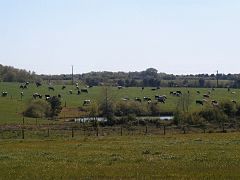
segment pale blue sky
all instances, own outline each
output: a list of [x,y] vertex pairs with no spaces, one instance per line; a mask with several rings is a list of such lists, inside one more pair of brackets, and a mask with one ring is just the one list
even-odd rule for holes
[[162,72],[178,74],[215,73],[217,69],[224,73],[240,73],[240,0],[234,0],[0,0],[0,64],[9,65],[34,71],[38,73],[53,74],[70,73],[72,64],[75,68],[75,73],[80,73],[92,71],[137,71],[144,70],[148,67],[153,67]]

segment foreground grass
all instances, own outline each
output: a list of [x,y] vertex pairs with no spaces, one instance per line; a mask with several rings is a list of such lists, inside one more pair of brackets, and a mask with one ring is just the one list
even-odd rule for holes
[[200,134],[182,135],[160,136],[148,136],[98,137],[88,137],[77,139],[63,139],[33,140],[14,140],[0,141],[0,159],[1,163],[0,170],[0,179],[68,179],[91,178],[121,178],[158,179],[162,178],[181,179],[240,179],[239,171],[240,165],[240,133],[229,133],[227,134]]

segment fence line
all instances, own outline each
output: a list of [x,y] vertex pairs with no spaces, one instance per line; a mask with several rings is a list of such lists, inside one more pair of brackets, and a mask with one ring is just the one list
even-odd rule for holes
[[18,126],[0,126],[0,139],[23,139],[30,138],[28,139],[35,138],[55,138],[60,137],[69,138],[89,136],[109,136],[113,135],[120,136],[143,135],[166,135],[177,134],[200,133],[225,132],[239,132],[239,124],[238,126],[230,124],[224,124],[224,126],[222,127],[210,125],[194,125],[172,126],[168,126],[164,125],[158,126],[148,126],[150,125],[142,126],[119,126],[111,127],[89,126],[72,126],[54,125]]

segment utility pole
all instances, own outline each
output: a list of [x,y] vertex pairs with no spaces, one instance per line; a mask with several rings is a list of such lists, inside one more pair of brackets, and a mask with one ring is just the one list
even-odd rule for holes
[[73,74],[73,64],[72,66],[72,86],[74,82],[74,78],[73,77],[74,77]]
[[216,75],[217,81],[217,89],[219,85],[219,81],[218,77],[219,79],[218,73],[218,69],[217,71],[217,77]]

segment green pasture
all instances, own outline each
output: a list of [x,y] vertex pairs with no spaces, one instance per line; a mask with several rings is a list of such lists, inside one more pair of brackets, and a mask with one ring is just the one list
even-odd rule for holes
[[[55,91],[49,91],[47,85],[44,85],[38,88],[37,88],[35,84],[30,84],[28,89],[23,90],[19,89],[20,83],[6,83],[0,82],[0,92],[7,91],[9,96],[5,97],[0,97],[0,124],[15,123],[22,122],[22,117],[21,113],[29,102],[33,99],[32,96],[34,93],[38,93],[44,96],[46,94],[52,95],[56,95],[61,94],[62,98],[62,105],[65,105],[70,108],[79,107],[83,105],[83,100],[89,99],[93,102],[99,102],[105,97],[105,92],[103,87],[94,87],[88,89],[89,93],[81,93],[81,95],[77,95],[77,91],[75,86],[67,85],[65,90],[61,89],[62,85],[54,85]],[[220,102],[227,100],[235,100],[240,103],[240,93],[239,89],[232,89],[229,93],[226,88],[220,88],[213,91],[207,88],[162,88],[158,90],[154,91],[150,90],[153,88],[146,88],[142,91],[140,87],[139,88],[135,87],[124,88],[119,90],[117,87],[109,87],[108,90],[108,94],[110,98],[114,101],[121,101],[121,98],[127,97],[132,100],[136,97],[143,99],[144,96],[147,96],[153,99],[155,95],[166,95],[168,99],[165,104],[159,104],[161,112],[172,112],[176,110],[180,97],[173,96],[168,93],[171,91],[175,91],[179,90],[187,94],[189,90],[189,110],[192,111],[201,110],[199,109],[204,108],[200,105],[196,105],[195,101],[203,99],[203,94],[205,94],[209,91],[211,91],[209,102],[212,100],[216,100]],[[22,100],[20,94],[22,90],[24,92],[24,96]],[[71,95],[68,90],[73,90],[73,94]],[[143,105],[147,106],[147,102],[142,102]],[[26,122],[31,122],[31,119],[26,119]],[[195,91],[200,91],[200,94],[199,94]],[[235,91],[235,94],[230,93]],[[80,88],[84,88],[83,86]]]
[[240,133],[213,134],[196,134],[157,136],[127,136],[85,137],[74,139],[56,139],[34,140],[4,140],[0,141],[0,159],[1,163],[0,170],[0,179],[240,179],[239,169],[240,169]]

